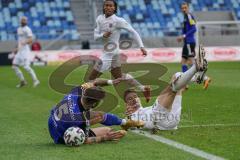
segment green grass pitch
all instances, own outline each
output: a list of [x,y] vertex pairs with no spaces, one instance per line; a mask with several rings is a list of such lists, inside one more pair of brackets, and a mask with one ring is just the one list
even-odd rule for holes
[[[14,88],[18,81],[13,71],[10,67],[0,67],[0,159],[3,160],[17,159],[22,160],[49,160],[64,160],[69,159],[73,160],[106,159],[123,160],[127,159],[131,160],[160,159],[172,160],[179,159],[177,160],[202,159],[193,155],[144,137],[145,136],[139,136],[129,132],[127,136],[117,143],[111,142],[93,145],[86,145],[76,148],[72,148],[61,145],[54,145],[48,133],[47,122],[50,110],[63,96],[50,88],[48,84],[49,76],[57,67],[34,67],[39,77],[41,82],[40,86],[35,89],[31,87],[31,78],[24,72],[29,83],[26,87],[20,89]],[[176,141],[228,159],[239,159],[240,147],[240,115],[240,62],[219,62],[217,63],[210,63],[208,74],[213,80],[213,82],[207,91],[203,91],[202,86],[196,85],[191,85],[189,90],[184,94],[183,101],[183,118],[179,129],[175,131],[162,131],[157,134]],[[80,84],[85,70],[80,68],[71,73],[66,79],[66,83],[76,84]],[[162,64],[167,67],[168,71],[161,79],[168,81],[173,73],[181,69],[179,64]],[[121,116],[124,110],[123,101],[119,101],[121,105],[112,111]],[[208,125],[211,124],[224,124],[227,126],[190,127],[194,125],[200,124]],[[110,92],[115,93],[112,88],[107,88]],[[150,83],[152,77],[146,77]],[[153,103],[154,97],[149,104]],[[228,124],[237,124],[232,126]]]

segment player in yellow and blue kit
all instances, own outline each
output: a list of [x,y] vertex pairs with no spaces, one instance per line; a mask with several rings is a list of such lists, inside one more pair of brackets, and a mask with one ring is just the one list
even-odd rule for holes
[[[195,50],[196,44],[195,34],[197,30],[196,25],[196,21],[194,17],[189,11],[189,5],[187,2],[183,2],[181,5],[181,9],[184,15],[184,19],[182,31],[182,35],[177,38],[177,41],[180,42],[184,41],[184,45],[182,51],[182,58],[181,62],[182,66],[182,72],[186,72],[188,70],[188,66],[192,66],[194,61],[195,54]],[[199,77],[203,77],[204,85],[204,89],[207,89],[208,86],[211,81],[211,79],[205,75]]]
[[71,92],[64,96],[64,97],[56,106],[52,108],[48,122],[49,131],[50,135],[56,144],[64,144],[63,136],[65,131],[70,127],[76,126],[81,128],[84,131],[87,138],[85,143],[96,143],[104,141],[115,140],[119,140],[127,133],[123,130],[115,131],[108,127],[101,127],[90,129],[90,125],[100,123],[106,126],[121,125],[123,129],[127,129],[134,126],[136,127],[140,127],[142,126],[141,122],[129,120],[122,119],[113,114],[106,113],[98,111],[92,111],[91,109],[95,108],[98,104],[105,96],[105,92],[100,86],[111,84],[115,85],[119,83],[122,79],[117,79],[113,80],[96,80],[93,82],[86,83],[78,87],[72,88]]

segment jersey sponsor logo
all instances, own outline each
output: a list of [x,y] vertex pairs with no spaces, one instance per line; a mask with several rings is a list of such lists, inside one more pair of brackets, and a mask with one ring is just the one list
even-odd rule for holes
[[217,48],[213,50],[213,55],[216,59],[221,60],[234,60],[239,52],[240,51],[234,48]]
[[176,58],[177,55],[175,51],[170,49],[162,48],[164,49],[156,49],[152,51],[152,59],[159,61],[164,61],[162,62],[167,61],[169,61],[167,62],[172,61]]
[[196,23],[194,19],[191,14],[188,14],[188,18],[190,26],[191,25],[195,25]]
[[75,121],[76,120],[74,112],[74,106],[76,105],[72,100],[72,95],[70,94],[67,99],[69,100],[67,101],[69,108],[69,112],[71,119],[71,120]]

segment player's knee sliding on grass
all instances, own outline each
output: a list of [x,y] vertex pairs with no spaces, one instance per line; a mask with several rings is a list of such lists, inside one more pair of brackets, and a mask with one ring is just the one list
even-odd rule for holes
[[[105,91],[99,86],[104,86],[109,84],[107,80],[96,80],[93,82],[86,83],[78,87],[74,88],[71,92],[64,97],[62,101],[55,106],[52,110],[48,121],[49,131],[52,138],[56,144],[64,143],[63,137],[65,132],[68,128],[76,126],[82,129],[85,133],[87,138],[85,143],[93,143],[105,141],[110,140],[119,140],[127,133],[123,130],[115,131],[108,129],[98,128],[94,129],[90,129],[90,126],[95,124],[100,123],[107,126],[118,125],[122,126],[124,129],[128,129],[130,127],[141,127],[143,124],[137,121],[128,120],[122,119],[115,115],[98,111],[91,111],[91,109],[95,108],[98,104],[105,96]],[[113,85],[118,84],[122,79],[116,79],[111,81]],[[99,136],[103,134],[103,136]]]

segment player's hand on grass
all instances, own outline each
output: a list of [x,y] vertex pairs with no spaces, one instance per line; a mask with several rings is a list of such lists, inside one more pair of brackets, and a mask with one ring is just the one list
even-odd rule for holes
[[112,33],[111,32],[108,32],[104,33],[103,37],[105,38],[109,38],[110,37]]
[[145,48],[141,48],[141,51],[143,56],[147,56],[147,52]]
[[118,141],[124,136],[128,133],[127,132],[123,130],[118,130],[120,131],[111,131],[106,134],[105,137],[107,141]]

